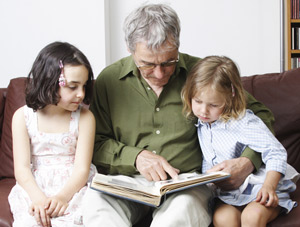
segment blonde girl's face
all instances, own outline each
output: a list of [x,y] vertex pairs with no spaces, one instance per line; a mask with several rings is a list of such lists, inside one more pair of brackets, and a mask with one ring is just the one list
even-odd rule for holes
[[225,106],[225,98],[219,93],[214,90],[210,87],[209,86],[205,88],[198,91],[191,101],[192,106],[192,110],[195,116],[203,122],[212,123],[219,119],[219,118],[223,111]]
[[75,111],[79,108],[78,107],[82,102],[85,96],[85,86],[88,79],[88,71],[86,67],[82,65],[76,66],[69,65],[65,65],[64,68],[64,73],[66,81],[66,85],[60,88],[59,90],[60,100],[57,105],[64,109],[68,110],[69,111]]

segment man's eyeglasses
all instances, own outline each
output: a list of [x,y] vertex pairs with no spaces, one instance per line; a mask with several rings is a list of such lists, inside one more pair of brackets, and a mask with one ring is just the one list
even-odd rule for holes
[[174,60],[163,62],[159,64],[155,64],[153,63],[141,65],[139,66],[138,64],[137,67],[138,68],[141,70],[151,70],[155,68],[155,67],[159,65],[159,66],[164,67],[168,67],[173,66],[178,63],[179,59],[175,59],[177,60]]

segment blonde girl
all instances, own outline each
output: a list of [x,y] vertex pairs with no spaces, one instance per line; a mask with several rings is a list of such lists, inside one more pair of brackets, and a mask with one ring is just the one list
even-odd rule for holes
[[289,212],[294,206],[296,202],[290,201],[289,192],[294,191],[296,187],[295,182],[300,176],[291,166],[286,163],[287,155],[286,151],[261,120],[250,110],[246,108],[246,102],[244,90],[242,86],[239,70],[233,61],[227,57],[221,56],[209,56],[199,61],[194,67],[188,77],[185,85],[182,91],[182,99],[184,103],[184,112],[188,118],[198,118],[196,126],[198,131],[198,136],[203,155],[202,171],[206,172],[222,161],[240,157],[244,149],[248,147],[256,151],[261,153],[263,164],[259,171],[248,176],[245,181],[237,190],[227,191],[218,188],[214,191],[218,199],[214,210],[213,221],[214,226],[266,226],[266,224],[275,218],[282,212]]

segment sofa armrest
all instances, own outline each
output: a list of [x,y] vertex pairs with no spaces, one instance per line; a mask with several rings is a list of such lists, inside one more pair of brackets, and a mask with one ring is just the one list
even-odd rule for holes
[[11,80],[8,86],[5,98],[4,115],[1,136],[1,147],[0,158],[1,162],[0,169],[0,177],[14,177],[13,159],[12,146],[12,139],[11,124],[12,118],[14,113],[17,109],[25,104],[25,85],[26,77],[21,77],[19,78],[15,78]]
[[3,227],[11,227],[13,222],[13,218],[10,208],[8,200],[8,196],[12,188],[15,184],[16,183],[15,179],[11,178],[7,178],[0,180],[0,200],[1,204],[0,209],[0,226]]
[[5,100],[6,96],[7,88],[0,88],[0,141],[1,143],[2,129],[3,125],[4,113]]

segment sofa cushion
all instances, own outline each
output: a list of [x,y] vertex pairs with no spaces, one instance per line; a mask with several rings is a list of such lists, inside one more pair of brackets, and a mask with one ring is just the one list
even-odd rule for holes
[[273,73],[261,75],[256,75],[249,77],[242,77],[242,81],[245,89],[249,92],[259,101],[269,108],[273,112],[275,119],[274,130],[277,138],[287,150],[288,154],[288,162],[295,167],[299,173],[300,171],[300,150],[300,68],[291,70],[281,73]]
[[[291,210],[291,212],[287,214],[282,214],[277,218],[268,224],[267,227],[291,227],[300,226],[300,218],[299,220],[300,212],[300,208],[299,204]],[[299,203],[300,200],[300,194],[299,190],[300,186],[300,181],[298,181],[297,184],[297,191],[295,191],[290,194],[292,200],[297,202],[298,203]]]
[[25,83],[26,79],[24,76],[20,78],[16,78],[11,80],[7,90],[6,97],[4,115],[2,132],[1,143],[1,149],[0,158],[1,162],[0,169],[0,177],[14,177],[13,161],[12,146],[12,136],[11,125],[12,117],[14,113],[17,109],[25,104]]

